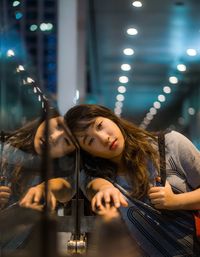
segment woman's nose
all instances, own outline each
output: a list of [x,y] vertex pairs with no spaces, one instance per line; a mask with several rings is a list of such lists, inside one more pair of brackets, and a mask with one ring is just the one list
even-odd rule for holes
[[50,143],[54,143],[53,144],[57,142],[64,134],[64,131],[54,131],[54,132],[50,134],[49,139]]
[[108,145],[110,141],[110,137],[105,133],[99,133],[98,136],[99,139],[102,144],[107,145]]

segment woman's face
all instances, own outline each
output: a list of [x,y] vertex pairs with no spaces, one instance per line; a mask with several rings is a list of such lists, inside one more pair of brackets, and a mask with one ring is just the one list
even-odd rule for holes
[[89,127],[86,131],[82,132],[79,134],[77,134],[77,138],[79,142],[82,149],[94,156],[109,159],[112,161],[117,162],[121,160],[122,153],[124,149],[125,143],[125,141],[121,131],[117,125],[111,120],[107,118],[101,117],[97,117],[94,121]]
[[[58,158],[70,153],[75,150],[75,148],[72,142],[65,132],[63,126],[63,117],[59,116],[60,117],[51,118],[49,121],[49,141],[48,139],[50,155],[53,158]],[[36,134],[34,140],[34,147],[36,152],[40,155],[42,154],[45,144],[45,121],[43,121],[39,126],[36,132]]]

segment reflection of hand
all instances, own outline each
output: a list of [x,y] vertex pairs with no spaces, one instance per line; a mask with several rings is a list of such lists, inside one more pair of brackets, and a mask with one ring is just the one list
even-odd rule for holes
[[[26,194],[20,202],[20,206],[34,209],[42,211],[40,210],[42,210],[44,206],[41,202],[44,199],[45,195],[45,187],[44,183],[42,183],[34,187],[30,188]],[[50,209],[50,210],[54,210],[56,206],[56,199],[53,193],[49,190],[47,198],[47,203]]]
[[113,211],[113,210],[118,208],[121,206],[127,207],[128,205],[128,204],[121,192],[115,187],[113,186],[102,186],[100,190],[95,194],[91,201],[92,210],[96,213],[100,215],[103,215],[104,212],[108,212],[107,211],[112,209],[112,213]]
[[0,186],[0,209],[5,207],[5,206],[8,202],[11,195],[11,189],[9,187],[5,186]]
[[177,196],[177,195],[173,193],[172,189],[170,184],[166,181],[165,187],[151,187],[149,191],[149,197],[151,201],[152,204],[154,204],[155,208],[160,209],[167,209],[172,210],[176,209],[176,206],[178,202],[176,198]]

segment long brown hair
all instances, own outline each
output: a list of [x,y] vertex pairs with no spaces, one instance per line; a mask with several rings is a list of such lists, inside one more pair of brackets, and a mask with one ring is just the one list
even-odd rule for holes
[[[153,145],[156,143],[156,138],[154,134],[146,131],[143,129],[138,127],[132,123],[115,115],[111,110],[105,107],[100,105],[90,104],[82,104],[76,106],[72,108],[66,113],[64,117],[65,121],[73,134],[76,136],[76,133],[82,132],[89,127],[96,117],[104,117],[109,119],[113,121],[120,129],[125,139],[125,146],[122,159],[127,169],[127,172],[132,185],[132,195],[135,197],[140,198],[144,196],[149,188],[149,177],[147,164],[150,159],[153,163],[156,169],[158,169],[158,152]],[[93,176],[110,177],[116,175],[116,166],[110,161],[103,158],[94,158],[87,153],[83,151],[84,160],[85,164],[83,163],[85,169],[88,174]]]

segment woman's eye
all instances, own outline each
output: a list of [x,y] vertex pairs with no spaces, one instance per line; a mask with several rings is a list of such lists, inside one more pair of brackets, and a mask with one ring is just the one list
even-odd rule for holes
[[102,120],[97,126],[97,128],[98,130],[102,128]]
[[66,142],[69,147],[70,145],[70,141],[66,138],[65,137],[65,142]]
[[91,138],[88,143],[88,145],[91,145],[94,140],[94,138]]

